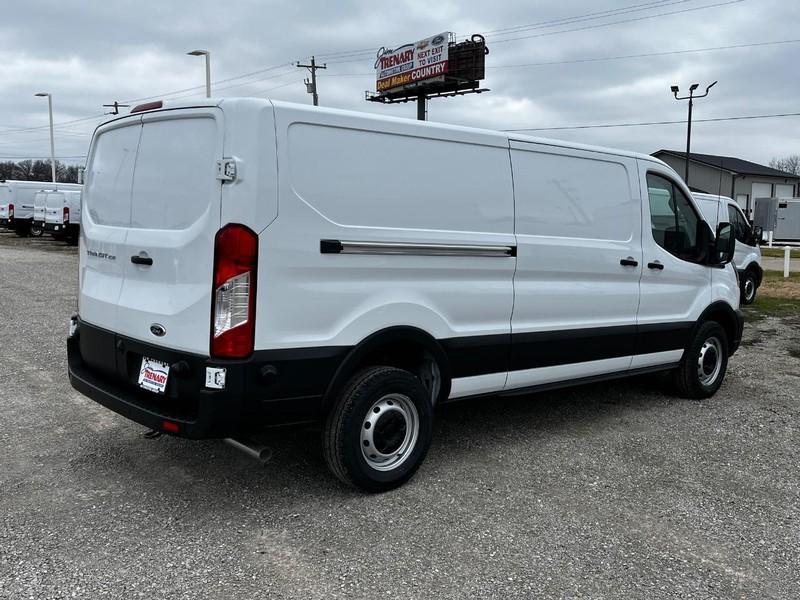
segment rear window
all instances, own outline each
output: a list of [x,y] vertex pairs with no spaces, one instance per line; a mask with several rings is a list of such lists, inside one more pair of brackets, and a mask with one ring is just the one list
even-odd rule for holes
[[133,200],[130,226],[136,228],[161,229],[185,229],[198,220],[210,207],[213,194],[220,195],[220,185],[216,177],[217,139],[217,123],[212,117],[193,117],[147,122],[143,125],[134,175]]
[[141,125],[136,122],[128,126],[109,130],[102,133],[96,138],[91,160],[88,166],[85,191],[86,195],[86,206],[91,220],[101,225],[120,226],[128,226],[130,219],[130,206],[131,186],[137,148],[139,141]]

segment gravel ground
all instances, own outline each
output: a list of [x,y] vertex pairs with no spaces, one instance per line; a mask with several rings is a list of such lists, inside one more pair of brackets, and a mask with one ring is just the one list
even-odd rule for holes
[[0,232],[0,361],[1,443],[0,478],[0,598],[533,598],[800,598],[800,410],[800,320],[763,319],[746,325],[744,346],[732,360],[721,392],[706,402],[680,400],[665,392],[663,377],[640,378],[512,399],[492,399],[450,405],[439,410],[431,453],[415,478],[403,488],[380,496],[363,495],[340,486],[326,471],[316,432],[278,432],[264,440],[275,450],[272,460],[263,466],[218,441],[194,442],[167,437],[146,441],[141,427],[89,401],[69,388],[65,362],[66,321],[75,308],[77,250],[50,240],[23,240]]

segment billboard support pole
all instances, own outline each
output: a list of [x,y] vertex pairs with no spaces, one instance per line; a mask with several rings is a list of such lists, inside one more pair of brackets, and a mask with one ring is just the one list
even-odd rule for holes
[[424,121],[426,120],[427,112],[427,98],[426,94],[419,94],[417,97],[417,120]]

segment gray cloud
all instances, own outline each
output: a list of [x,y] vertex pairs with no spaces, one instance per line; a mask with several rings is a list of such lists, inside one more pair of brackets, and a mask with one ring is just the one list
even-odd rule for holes
[[[24,9],[6,11],[0,26],[0,77],[4,83],[0,103],[0,156],[42,156],[48,153],[47,129],[19,132],[9,130],[47,125],[46,101],[32,96],[40,90],[53,93],[57,124],[103,113],[102,103],[158,95],[198,86],[182,96],[202,95],[203,61],[184,53],[198,47],[212,50],[212,79],[221,80],[278,65],[276,69],[215,85],[216,95],[258,95],[309,103],[302,81],[304,73],[289,63],[308,56],[396,45],[449,29],[463,38],[472,33],[512,27],[640,4],[645,0],[574,0],[555,3],[421,1],[377,3],[364,0],[289,2],[236,1],[223,4],[209,0],[189,2],[57,2],[27,1]],[[696,103],[697,119],[737,115],[796,112],[800,85],[797,75],[799,43],[700,53],[597,62],[506,68],[500,66],[648,53],[800,38],[800,3],[771,0],[748,0],[734,4],[616,25],[505,42],[503,36],[489,36],[487,94],[432,101],[430,120],[492,128],[516,128],[686,119],[686,104],[673,101],[668,86],[720,80],[709,97]],[[701,152],[729,154],[765,163],[773,156],[800,152],[800,118],[696,124],[692,147]],[[382,106],[364,102],[364,90],[374,88],[371,56],[365,54],[350,62],[348,56],[329,56],[319,84],[322,105],[413,118],[414,105]],[[683,125],[658,126],[533,133],[539,135],[650,152],[662,147],[682,148],[686,133]],[[524,31],[504,38],[528,36],[715,4],[725,0],[672,0],[649,10],[568,25]],[[58,156],[85,155],[93,127],[103,119],[97,118],[57,127]]]

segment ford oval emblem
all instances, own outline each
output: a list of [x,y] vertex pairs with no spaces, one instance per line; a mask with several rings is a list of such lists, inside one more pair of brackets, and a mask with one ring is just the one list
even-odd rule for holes
[[162,337],[166,334],[166,329],[160,324],[155,323],[150,326],[150,330],[152,334],[158,337]]

